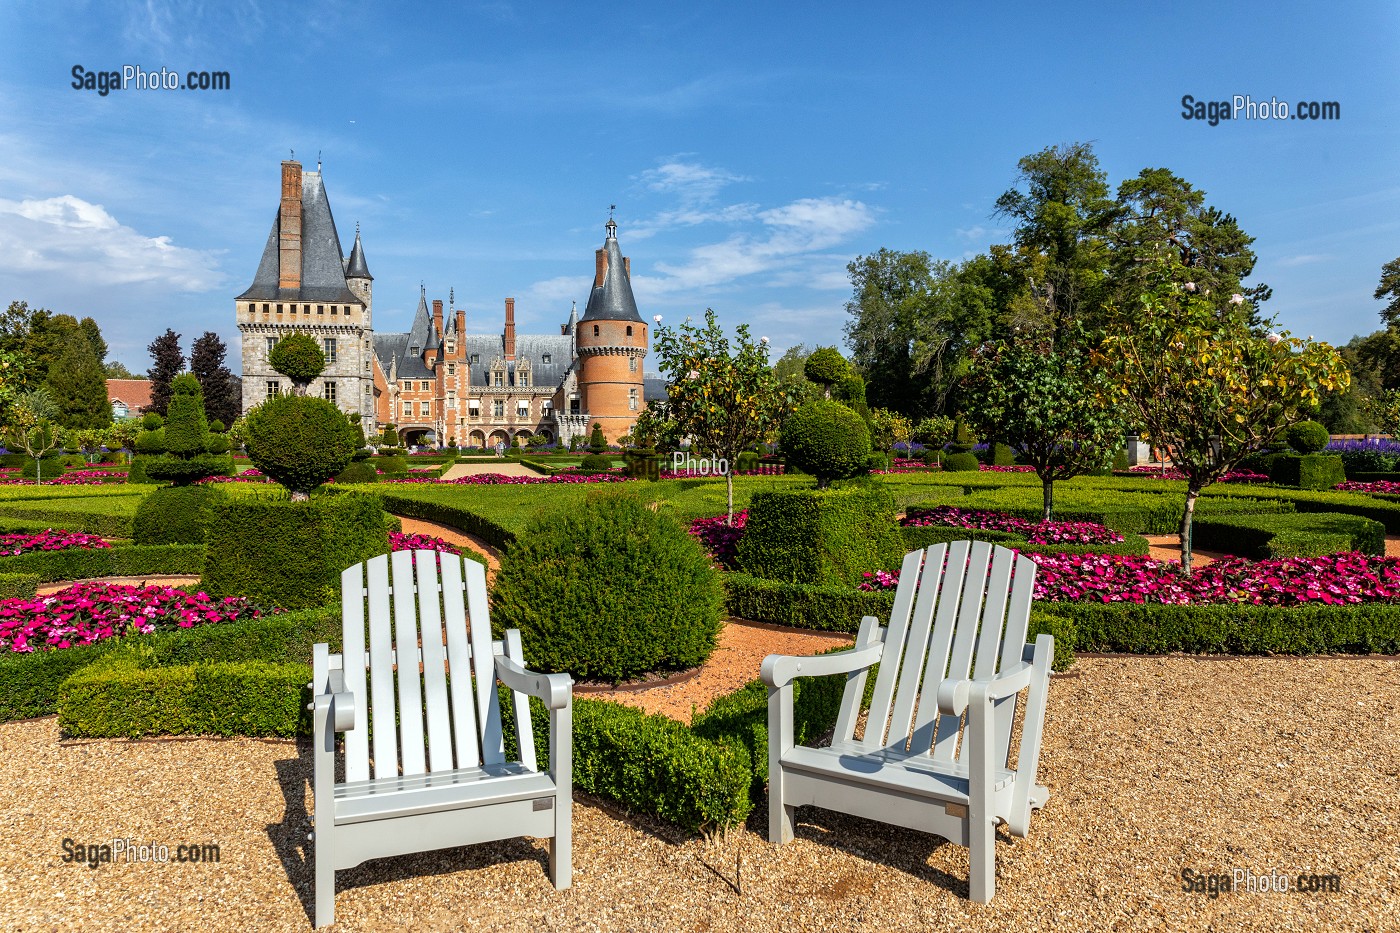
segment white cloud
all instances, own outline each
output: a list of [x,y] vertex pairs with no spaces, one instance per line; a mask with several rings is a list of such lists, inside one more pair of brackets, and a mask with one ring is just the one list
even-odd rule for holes
[[167,236],[149,237],[121,224],[102,207],[69,194],[45,199],[0,200],[0,269],[9,273],[60,277],[67,283],[97,287],[149,283],[184,292],[201,292],[221,287],[225,282],[212,252],[174,246]]
[[672,160],[642,173],[641,179],[652,191],[678,194],[685,202],[706,202],[712,200],[723,188],[732,183],[751,180],[723,169],[707,167],[700,164]]
[[1328,260],[1330,257],[1324,254],[1302,254],[1289,257],[1282,258],[1275,263],[1279,266],[1289,268],[1311,264]]
[[555,315],[558,308],[568,301],[586,301],[591,291],[591,276],[570,276],[566,275],[540,281],[529,286],[522,295],[522,304],[550,316]]

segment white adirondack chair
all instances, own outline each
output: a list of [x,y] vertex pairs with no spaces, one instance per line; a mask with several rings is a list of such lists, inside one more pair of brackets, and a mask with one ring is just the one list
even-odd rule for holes
[[[984,542],[958,541],[906,554],[888,627],[869,615],[863,619],[853,649],[816,657],[767,656],[760,672],[769,689],[769,838],[780,845],[793,839],[795,807],[813,805],[939,835],[970,849],[970,898],[990,902],[995,890],[995,827],[1003,821],[1014,835],[1026,836],[1031,810],[1045,805],[1049,790],[1035,783],[1053,647],[1052,636],[1041,634],[1032,645],[1025,645],[1036,565],[1030,559]],[[832,745],[821,749],[793,745],[792,682],[795,677],[848,674]],[[1028,688],[1018,761],[1013,771],[1007,763],[1018,694]],[[863,738],[853,738],[870,666],[880,663]]]
[[[378,556],[342,572],[343,655],[331,655],[325,643],[313,646],[315,926],[334,922],[334,873],[368,859],[523,836],[550,838],[550,872],[556,889],[571,884],[571,680],[567,674],[539,675],[524,669],[518,630],[492,643],[484,569],[476,562],[426,549]],[[539,697],[549,710],[550,772],[537,770],[529,696]],[[506,761],[496,679],[512,690],[521,760]],[[336,782],[336,733],[345,734],[344,781]]]

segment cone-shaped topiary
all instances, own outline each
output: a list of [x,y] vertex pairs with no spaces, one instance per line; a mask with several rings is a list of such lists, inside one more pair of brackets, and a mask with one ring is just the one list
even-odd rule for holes
[[204,410],[202,390],[196,377],[187,372],[175,377],[171,385],[172,394],[168,406],[165,426],[162,430],[165,455],[153,459],[146,465],[146,472],[151,478],[170,480],[175,486],[185,486],[204,478],[224,471],[227,465],[220,459],[207,453],[211,436]]
[[253,408],[246,417],[249,457],[259,470],[291,491],[294,500],[305,499],[310,491],[345,469],[352,459],[356,447],[357,435],[347,418],[335,405],[324,399],[304,396],[277,396]]
[[600,422],[593,425],[588,444],[588,448],[592,453],[597,454],[604,453],[607,449],[607,443],[602,430]]
[[297,395],[304,394],[306,386],[325,370],[326,360],[321,348],[312,336],[301,333],[292,333],[277,342],[269,355],[269,362],[273,369],[289,378],[293,383]]
[[683,670],[699,665],[714,651],[725,600],[720,576],[701,545],[672,517],[654,512],[635,496],[593,493],[581,508],[576,504],[537,516],[505,553],[492,595],[492,620],[500,628],[520,628],[528,666],[543,672],[566,671],[579,678],[619,682],[648,672]]
[[785,422],[780,433],[780,446],[785,459],[803,471],[817,476],[819,488],[826,488],[831,480],[851,477],[863,471],[870,451],[870,435],[868,427],[860,416],[846,406],[831,400],[819,400],[802,405]]

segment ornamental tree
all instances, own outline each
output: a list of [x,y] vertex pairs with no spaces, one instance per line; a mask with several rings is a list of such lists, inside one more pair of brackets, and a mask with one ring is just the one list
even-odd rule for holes
[[1308,416],[1324,393],[1347,389],[1351,376],[1339,354],[1329,344],[1292,337],[1286,332],[1264,334],[1217,305],[1221,302],[1189,288],[1167,270],[1143,296],[1139,307],[1115,314],[1114,329],[1093,354],[1093,361],[1107,372],[1113,388],[1104,394],[1104,403],[1123,405],[1127,419],[1141,426],[1154,445],[1170,448],[1173,464],[1187,479],[1186,499],[1180,526],[1183,576],[1191,575],[1191,533],[1194,507],[1202,490],[1238,465],[1245,456],[1275,444],[1288,426]]
[[1400,389],[1385,389],[1377,397],[1365,400],[1362,405],[1366,413],[1376,424],[1381,432],[1389,435],[1393,438],[1400,439]]
[[961,387],[968,407],[963,414],[977,434],[993,436],[1021,452],[1043,484],[1043,522],[1052,519],[1054,481],[1063,480],[1107,467],[1123,441],[1124,425],[1117,405],[1112,400],[1112,387],[1103,372],[1091,365],[1085,351],[1071,343],[1057,351],[1046,338],[988,344],[975,351]]
[[312,336],[299,332],[290,334],[277,342],[269,355],[269,362],[272,368],[292,381],[294,394],[298,396],[305,396],[308,385],[325,370],[326,358],[321,348]]
[[872,439],[872,448],[883,450],[889,448],[893,454],[898,444],[908,445],[914,435],[914,424],[908,417],[879,407],[870,411],[869,426]]
[[271,398],[250,410],[244,419],[249,457],[260,471],[288,489],[293,501],[307,500],[310,492],[346,468],[354,456],[358,439],[354,426],[336,406],[325,399],[298,395],[284,395]]
[[[666,413],[681,436],[689,436],[697,447],[732,464],[741,452],[755,444],[769,440],[790,408],[788,395],[773,372],[768,357],[767,337],[753,342],[747,325],[738,325],[733,346],[710,308],[706,310],[704,328],[693,326],[688,319],[678,330],[658,326],[654,344],[661,371],[668,379]],[[728,525],[733,523],[733,470],[726,473]]]
[[808,380],[823,386],[826,399],[831,397],[832,386],[840,382],[851,374],[850,365],[835,347],[818,347],[807,359],[803,368],[803,373]]
[[183,373],[173,378],[164,431],[165,454],[152,460],[147,466],[147,475],[159,479],[167,479],[177,486],[185,486],[225,470],[225,462],[206,453],[209,443],[209,433],[200,381],[193,374]]

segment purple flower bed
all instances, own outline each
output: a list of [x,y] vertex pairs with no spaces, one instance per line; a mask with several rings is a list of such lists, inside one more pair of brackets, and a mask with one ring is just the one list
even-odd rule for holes
[[715,560],[727,569],[735,569],[734,563],[738,544],[743,535],[747,517],[747,509],[735,512],[732,526],[726,524],[726,516],[698,519],[692,522],[689,529],[690,533],[699,539]]
[[1097,523],[1060,521],[1035,522],[992,510],[974,509],[962,509],[951,506],[939,506],[924,513],[902,519],[900,525],[908,527],[939,526],[1004,531],[1025,536],[1029,544],[1078,545],[1111,544],[1124,541],[1123,535]]
[[1333,488],[1338,491],[1391,494],[1400,494],[1400,482],[1391,481],[1357,482],[1348,481],[1338,484]]
[[49,529],[42,532],[0,535],[0,555],[13,556],[38,551],[54,551],[74,548],[87,549],[96,549],[109,548],[110,544],[98,536],[62,530]]
[[164,631],[255,617],[263,613],[245,598],[229,597],[217,602],[202,592],[194,595],[169,587],[153,586],[141,587],[97,582],[76,584],[55,594],[29,599],[0,600],[0,651],[20,653],[67,648],[130,635]]
[[1371,438],[1367,439],[1351,439],[1329,442],[1324,449],[1325,453],[1334,454],[1363,452],[1370,452],[1392,456],[1400,456],[1400,441],[1386,438]]
[[461,554],[457,547],[440,538],[424,534],[406,534],[390,531],[389,538],[391,551],[412,550],[430,550],[453,554]]
[[[1070,555],[1027,555],[1039,565],[1034,593],[1037,600],[1182,604],[1224,604],[1236,602],[1275,606],[1294,606],[1318,603],[1333,605],[1400,601],[1400,558],[1372,557],[1354,552],[1309,558],[1302,557],[1253,561],[1238,557],[1224,558],[1194,571],[1190,578],[1180,577],[1178,562],[1138,556]],[[898,572],[866,574],[862,590],[892,589],[898,584]]]

